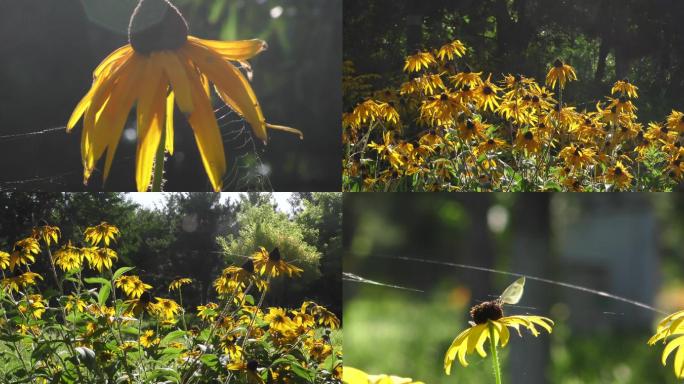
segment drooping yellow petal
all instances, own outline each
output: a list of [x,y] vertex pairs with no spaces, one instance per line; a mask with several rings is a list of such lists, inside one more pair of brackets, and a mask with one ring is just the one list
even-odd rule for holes
[[200,69],[216,87],[217,92],[223,101],[244,118],[251,126],[256,136],[263,141],[267,140],[265,119],[251,86],[238,69],[223,59],[217,52],[191,41],[181,49],[182,53]]
[[115,64],[120,60],[126,56],[132,54],[133,50],[129,43],[117,49],[111,53],[97,66],[93,72],[93,76],[96,78],[100,76],[108,67]]
[[92,87],[86,94],[79,102],[72,113],[66,127],[66,131],[70,132],[81,117],[90,104],[94,91]]
[[131,108],[138,95],[138,90],[145,88],[146,80],[142,78],[148,59],[135,53],[130,61],[130,65],[124,73],[118,74],[119,78],[101,112],[98,116],[89,138],[91,143],[91,147],[87,156],[90,170],[103,154],[106,148],[107,154],[103,176],[104,181],[106,181],[123,129]]
[[136,185],[139,192],[146,191],[151,180],[154,158],[160,143],[166,110],[166,82],[163,82],[159,53],[152,53],[148,59],[144,74],[145,84],[140,93],[137,106],[138,136],[136,158]]
[[[217,192],[222,189],[222,178],[226,170],[226,163],[222,137],[210,102],[203,90],[199,76],[189,67],[186,68],[190,79],[190,89],[195,107],[193,112],[188,119],[195,135],[196,140],[203,163],[213,188]],[[187,62],[186,66],[192,65]]]
[[179,108],[184,114],[188,115],[192,113],[194,108],[189,77],[191,74],[187,72],[176,53],[165,51],[157,53],[163,57],[161,61],[165,72],[169,79],[175,94]]
[[175,99],[174,96],[174,92],[169,92],[166,101],[166,118],[165,141],[165,150],[171,155],[173,155],[174,149],[174,128],[173,130],[174,104]]
[[247,60],[255,56],[259,53],[267,49],[267,44],[265,41],[257,39],[233,41],[221,41],[200,39],[189,35],[188,39],[192,42],[212,49],[227,60],[238,61]]

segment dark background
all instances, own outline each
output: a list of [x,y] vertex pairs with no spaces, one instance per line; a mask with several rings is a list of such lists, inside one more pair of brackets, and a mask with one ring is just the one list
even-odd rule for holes
[[[87,188],[82,185],[82,169],[79,150],[81,129],[80,123],[70,135],[59,129],[36,135],[23,134],[64,126],[77,103],[90,87],[93,69],[108,53],[127,43],[126,31],[130,14],[137,0],[0,0],[0,155],[0,189],[60,191],[101,190],[127,191],[135,189],[134,176],[135,142],[123,140],[117,151],[110,178],[103,189],[101,172],[94,173]],[[201,0],[178,0],[173,3],[178,6],[190,25],[190,34],[202,38],[219,40],[261,38],[268,42],[269,49],[250,61],[254,72],[253,86],[268,122],[295,127],[303,131],[306,140],[301,141],[294,135],[270,130],[270,144],[241,147],[247,136],[225,142],[229,170],[241,158],[241,165],[258,164],[255,154],[271,169],[270,180],[273,190],[290,191],[340,191],[341,153],[340,141],[341,89],[341,0]],[[205,191],[210,189],[190,127],[178,111],[175,120],[176,154],[166,162],[166,191]],[[230,175],[223,187],[227,190],[271,189],[269,183],[247,176],[253,168],[240,170],[238,176]],[[233,117],[221,119],[222,131],[226,136],[244,124]],[[282,6],[281,17],[272,18],[271,9]],[[128,125],[134,127],[135,119],[131,117]]]
[[[643,120],[661,120],[673,109],[684,109],[684,2],[677,0],[432,0],[428,1],[366,0],[344,0],[344,59],[353,61],[359,73],[372,73],[382,75],[376,81],[376,90],[405,80],[402,71],[405,57],[419,49],[436,48],[458,38],[470,48],[466,58],[457,63],[467,62],[474,70],[494,73],[492,78],[499,79],[501,74],[518,73],[535,78],[541,83],[552,62],[559,57],[576,68],[579,81],[568,86],[564,93],[567,100],[583,109],[593,109],[597,100],[608,94],[613,83],[625,77],[639,87],[640,99],[636,102]],[[345,107],[349,108],[359,101],[345,98]]]

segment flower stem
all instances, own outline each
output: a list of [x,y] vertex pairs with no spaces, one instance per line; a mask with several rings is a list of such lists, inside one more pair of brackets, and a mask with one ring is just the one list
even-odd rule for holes
[[154,165],[152,185],[151,192],[162,192],[162,185],[164,169],[165,155],[165,139],[166,134],[162,133],[160,142],[156,153]]
[[492,362],[493,368],[496,384],[502,384],[501,373],[497,350],[496,345],[494,338],[496,333],[495,333],[493,324],[490,322],[488,322],[488,327],[490,335],[489,339],[490,341],[490,348],[492,355]]

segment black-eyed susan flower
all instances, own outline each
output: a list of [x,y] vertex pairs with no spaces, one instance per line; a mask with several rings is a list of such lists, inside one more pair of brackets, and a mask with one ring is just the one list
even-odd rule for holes
[[260,365],[258,361],[254,360],[246,360],[242,359],[240,360],[232,361],[226,366],[229,370],[244,374],[249,384],[264,384],[264,379],[260,376],[259,371]]
[[525,131],[521,130],[517,133],[514,144],[514,148],[523,151],[525,154],[530,155],[538,153],[542,147],[542,143],[540,139],[536,129],[530,129]]
[[561,90],[565,87],[566,82],[577,80],[577,77],[574,68],[568,64],[563,63],[560,59],[556,59],[553,64],[546,77],[546,84],[552,88],[558,83]]
[[484,82],[474,91],[477,97],[479,102],[479,107],[484,111],[491,110],[493,113],[499,105],[499,98],[497,94],[502,89],[491,82],[491,73],[485,82]]
[[671,113],[667,118],[667,126],[671,129],[675,131],[680,133],[684,133],[684,113],[674,110],[673,109]]
[[288,263],[283,260],[279,250],[276,246],[270,253],[264,247],[259,247],[259,250],[251,257],[254,263],[254,267],[263,275],[276,277],[281,273],[287,274],[289,277],[296,276],[302,273],[303,270]]
[[132,275],[126,275],[120,277],[115,280],[115,287],[123,290],[126,295],[133,299],[139,298],[147,291],[152,288],[152,286],[143,282],[138,276]]
[[433,55],[429,52],[418,51],[416,54],[408,56],[405,63],[404,71],[411,73],[412,72],[418,72],[423,68],[427,68],[437,63]]
[[482,72],[473,72],[470,67],[466,65],[462,71],[454,75],[449,78],[453,84],[457,87],[467,87],[471,89],[474,89],[481,85],[483,81],[482,82],[481,76]]
[[100,272],[103,270],[111,268],[114,260],[118,259],[116,252],[110,248],[103,248],[92,247],[88,248],[84,248],[83,250],[85,258],[88,262],[89,267]]
[[85,240],[94,246],[99,245],[102,241],[107,246],[109,246],[111,241],[115,241],[120,234],[119,229],[115,226],[103,221],[99,224],[95,226],[89,227],[84,231]]
[[158,345],[160,342],[160,338],[156,337],[154,331],[150,330],[146,330],[139,338],[139,342],[143,347],[148,348]]
[[514,328],[520,336],[520,326],[527,328],[535,337],[539,335],[538,326],[550,333],[552,332],[553,321],[545,317],[529,315],[522,315],[504,316],[503,303],[516,304],[521,296],[525,278],[521,278],[509,286],[498,299],[481,303],[471,308],[470,314],[472,319],[471,327],[460,333],[454,340],[446,352],[444,366],[446,374],[450,374],[453,361],[457,359],[462,366],[467,367],[466,355],[476,352],[482,357],[487,357],[483,344],[489,340],[491,352],[495,355],[497,346],[505,347],[509,340],[510,334],[507,327]]
[[611,94],[620,93],[620,94],[630,98],[639,98],[637,93],[638,87],[637,87],[630,83],[627,79],[623,79],[616,82],[611,89]]
[[202,160],[214,191],[222,190],[222,178],[226,170],[226,164],[222,138],[211,103],[209,84],[213,84],[220,99],[246,120],[251,126],[255,136],[263,141],[267,140],[267,127],[302,134],[291,128],[267,124],[253,90],[245,77],[230,61],[246,65],[246,61],[266,49],[266,43],[260,39],[226,42],[199,39],[188,35],[187,23],[176,7],[167,0],[141,0],[132,15],[129,28],[129,43],[113,52],[95,69],[92,87],[76,107],[67,124],[69,132],[83,116],[83,130],[81,142],[81,152],[84,169],[84,182],[88,181],[99,159],[107,152],[103,176],[107,179],[123,128],[131,108],[136,104],[138,129],[138,142],[136,160],[136,184],[139,191],[148,190],[155,156],[162,149],[173,155],[173,111],[174,103],[186,115],[193,130]]
[[15,243],[9,259],[9,269],[14,270],[17,266],[27,265],[35,262],[35,257],[40,251],[38,240],[32,237],[20,240]]
[[295,325],[292,321],[287,315],[287,314],[283,308],[270,307],[268,314],[264,315],[264,320],[269,324],[269,328],[281,332],[287,332],[294,328]]
[[181,310],[181,307],[174,300],[157,297],[155,297],[156,302],[149,305],[152,313],[165,320],[173,320],[178,314]]
[[564,161],[566,165],[574,167],[585,167],[594,164],[596,161],[595,156],[596,154],[594,150],[590,148],[585,148],[573,145],[569,145],[560,151],[559,155]]
[[64,271],[74,271],[81,268],[83,262],[84,256],[84,252],[80,248],[73,246],[70,241],[65,245],[63,246],[54,253],[54,261],[57,266]]
[[173,280],[169,285],[168,290],[171,291],[180,290],[182,286],[187,285],[192,283],[192,279],[188,278],[178,278],[180,279]]
[[38,239],[43,240],[45,244],[49,247],[53,243],[57,243],[60,236],[61,232],[59,228],[55,226],[46,225],[38,227],[32,229],[32,237]]
[[464,44],[459,40],[455,40],[450,43],[443,45],[437,52],[437,57],[443,62],[452,60],[456,57],[461,57],[466,53],[466,48]]
[[6,252],[2,251],[0,251],[0,269],[5,269],[9,267],[10,265],[10,254]]
[[675,352],[673,366],[675,375],[679,379],[684,378],[684,311],[678,311],[666,317],[659,322],[655,334],[649,339],[648,344],[652,346],[661,341],[666,344],[662,354],[662,364],[666,365],[669,355]]
[[633,177],[626,166],[620,161],[617,161],[615,165],[609,168],[608,169],[604,177],[606,183],[611,184],[618,190],[622,190],[628,188],[631,184]]

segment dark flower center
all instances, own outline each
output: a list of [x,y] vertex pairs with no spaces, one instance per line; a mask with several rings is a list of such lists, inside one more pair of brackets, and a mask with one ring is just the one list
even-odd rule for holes
[[278,248],[276,246],[269,254],[269,260],[272,261],[276,262],[281,260],[281,256]]
[[669,133],[668,132],[668,128],[664,126],[660,128],[660,131],[665,134]]
[[615,167],[614,174],[617,176],[621,176],[623,173],[622,169],[619,167]]
[[255,269],[254,268],[254,264],[252,259],[248,259],[241,267],[241,268],[250,273],[254,273]]
[[475,126],[475,124],[471,121],[473,120],[468,120],[466,123],[466,128],[469,130],[473,130]]
[[619,102],[622,103],[626,103],[628,100],[625,96],[621,96],[619,99]]
[[471,68],[467,65],[466,64],[463,70],[463,73],[467,74],[471,73]]
[[256,371],[258,367],[258,362],[254,360],[250,360],[247,364],[246,366],[248,371],[256,372]]
[[483,92],[485,95],[489,95],[493,94],[493,91],[491,87],[489,86],[485,86],[483,90]]
[[532,102],[535,103],[539,103],[540,100],[538,96],[537,97],[536,95],[532,97]]
[[489,301],[481,303],[471,308],[470,315],[476,324],[485,324],[489,320],[497,320],[503,317],[504,314],[502,305],[498,301]]
[[560,59],[556,59],[553,64],[555,68],[561,68],[563,67],[563,63]]
[[531,131],[527,131],[526,133],[525,131],[524,138],[527,140],[532,140],[533,138],[533,133]]
[[523,98],[524,101],[530,101],[531,99],[532,98],[528,95],[525,95]]
[[183,46],[186,43],[188,34],[188,25],[178,9],[167,0],[140,0],[131,17],[129,25],[129,41],[135,51],[142,54],[148,54],[155,51],[176,50]]
[[440,96],[440,100],[442,101],[446,101],[448,100],[448,96],[444,93],[443,92]]
[[494,140],[490,138],[489,140],[488,138],[487,144],[490,145],[494,145],[495,143],[495,141]]

